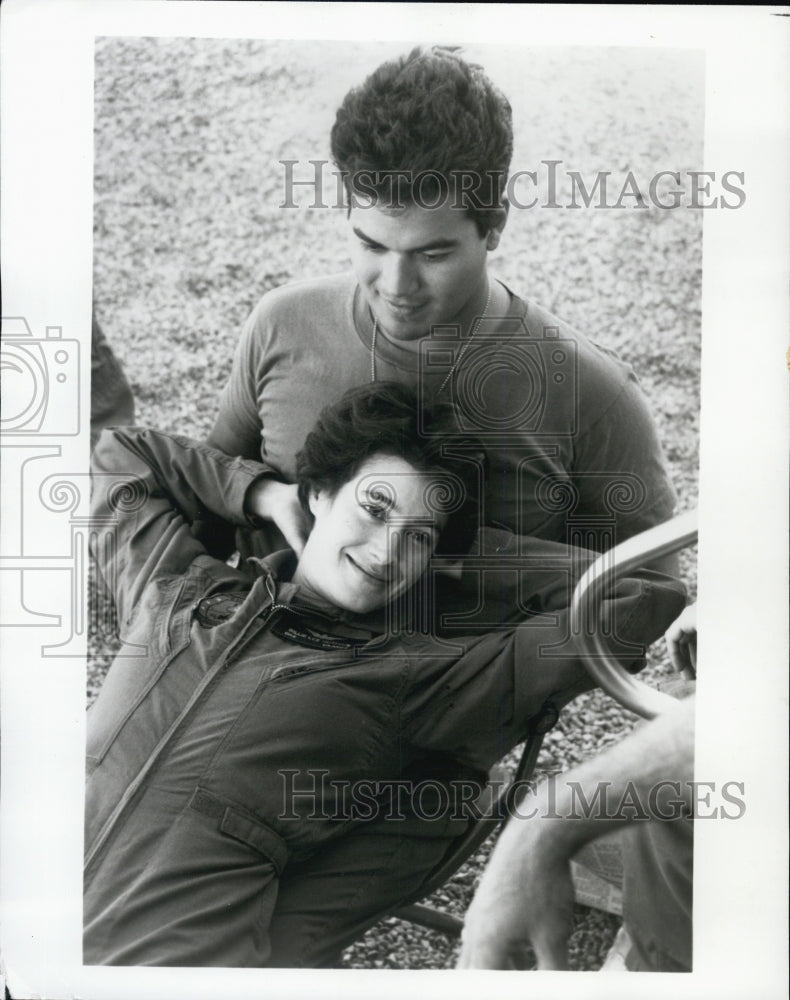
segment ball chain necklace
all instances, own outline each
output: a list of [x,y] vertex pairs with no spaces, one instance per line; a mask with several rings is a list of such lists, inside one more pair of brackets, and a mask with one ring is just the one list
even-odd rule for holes
[[[478,319],[470,337],[465,341],[460,350],[457,357],[438,390],[437,395],[442,392],[453,375],[478,331],[481,323],[487,316],[492,294],[491,284],[489,281],[487,298],[483,313]],[[378,320],[374,315],[374,321],[370,355],[370,382],[376,382],[376,349],[378,326]]]

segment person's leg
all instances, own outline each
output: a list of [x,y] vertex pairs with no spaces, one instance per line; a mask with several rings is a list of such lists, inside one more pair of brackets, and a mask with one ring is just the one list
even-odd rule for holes
[[[385,915],[411,899],[442,859],[455,838],[466,829],[465,821],[417,824],[413,817],[408,821],[409,831],[397,832],[392,821],[382,821],[337,840],[308,861],[287,867],[281,878],[277,900],[270,927],[271,956],[267,965],[273,967],[330,967],[338,963],[342,951]],[[416,836],[420,828],[434,835]]]
[[[286,851],[276,834],[231,809],[183,806],[184,796],[151,786],[113,840],[111,847],[88,872],[84,887],[83,962],[87,965],[195,966],[208,967],[262,967],[269,956],[269,923],[277,891],[279,854]],[[275,844],[270,856],[264,851],[265,843]]]
[[113,352],[98,322],[94,308],[92,315],[91,348],[91,415],[90,419],[91,449],[95,444],[103,427],[118,425],[129,425],[134,423],[134,401],[131,389],[121,366]]
[[693,822],[690,818],[637,824],[624,838],[624,855],[625,869],[623,917],[633,945],[625,960],[629,971],[691,971],[692,965],[693,841]]

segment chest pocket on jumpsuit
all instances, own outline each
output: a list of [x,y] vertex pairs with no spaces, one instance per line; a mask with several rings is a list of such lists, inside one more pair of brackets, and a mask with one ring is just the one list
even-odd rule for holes
[[[89,773],[101,762],[127,723],[149,695],[171,661],[189,645],[193,604],[199,591],[199,579],[179,576],[158,579],[147,586],[124,635],[124,644],[110,669],[97,699],[88,712],[87,756]],[[137,742],[127,750],[141,751],[145,749]],[[152,733],[152,749],[158,739],[159,732]]]

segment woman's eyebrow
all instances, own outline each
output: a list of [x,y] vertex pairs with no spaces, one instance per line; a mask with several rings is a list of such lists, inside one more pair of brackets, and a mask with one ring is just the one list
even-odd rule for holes
[[390,510],[395,510],[395,499],[386,492],[380,490],[375,487],[373,487],[365,491],[368,500],[374,500],[386,506]]
[[[452,249],[458,246],[458,240],[447,237],[440,237],[414,248],[410,248],[407,252],[412,253],[418,253],[431,250],[444,249]],[[355,226],[352,228],[355,235],[370,246],[378,248],[387,249],[387,247],[366,235],[362,230]]]

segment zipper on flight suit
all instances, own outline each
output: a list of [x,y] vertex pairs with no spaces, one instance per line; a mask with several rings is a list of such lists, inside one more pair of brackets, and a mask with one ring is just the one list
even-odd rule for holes
[[[325,670],[336,669],[336,665],[332,664],[324,666],[316,665],[314,670],[309,669],[315,661],[315,657],[306,663],[286,665],[276,668],[269,677],[269,681],[273,681],[287,677],[299,675],[303,675],[309,671],[311,675]],[[275,611],[286,611],[303,618],[308,617],[308,613],[296,607],[276,603],[276,591],[272,583],[271,577],[267,575],[265,583],[272,603],[269,609],[269,613],[266,618],[266,624],[269,624]],[[325,619],[330,622],[334,620],[332,616],[318,609],[311,608],[309,612],[310,617],[314,615]]]
[[[269,607],[255,615],[242,629],[227,649],[221,659],[203,679],[178,717],[159,741],[146,762],[127,788],[115,809],[97,836],[84,864],[85,875],[101,849],[106,843],[123,813],[133,800],[145,780],[155,768],[161,755],[199,702],[208,694],[219,678],[228,668],[254,625],[262,629],[268,626],[276,612],[287,611],[304,617],[306,613],[296,608],[275,602],[276,592],[269,575],[265,580],[267,592],[272,602]],[[273,672],[269,681],[307,672],[310,663],[283,667]],[[335,664],[317,667],[310,674],[336,668]],[[331,620],[331,616],[310,608],[310,612]],[[192,618],[200,601],[196,601],[191,608]]]

